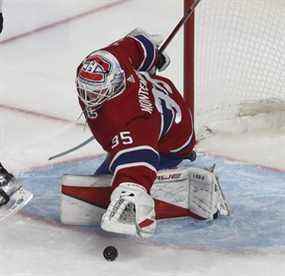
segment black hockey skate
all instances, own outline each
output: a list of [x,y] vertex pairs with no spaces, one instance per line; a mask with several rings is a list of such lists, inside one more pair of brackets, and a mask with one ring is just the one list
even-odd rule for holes
[[33,194],[23,188],[21,183],[10,173],[5,169],[0,162],[0,221],[12,215],[25,206],[32,198]]
[[7,204],[10,198],[10,195],[13,190],[17,190],[15,186],[12,190],[9,184],[9,182],[15,177],[5,169],[1,163],[0,164],[0,206]]

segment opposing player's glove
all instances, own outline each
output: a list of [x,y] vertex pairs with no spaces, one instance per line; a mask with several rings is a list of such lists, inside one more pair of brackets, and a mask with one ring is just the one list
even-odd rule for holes
[[3,28],[3,15],[4,14],[0,13],[0,34],[2,32]]

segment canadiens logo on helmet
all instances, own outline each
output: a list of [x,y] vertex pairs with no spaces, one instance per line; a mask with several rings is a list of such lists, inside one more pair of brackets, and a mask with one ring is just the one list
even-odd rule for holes
[[[90,111],[96,111],[104,102],[109,100],[112,98],[117,96],[124,91],[126,84],[126,79],[124,71],[115,56],[110,53],[106,51],[101,50],[93,53],[86,58],[83,62],[79,70],[76,81],[78,95],[80,100],[84,103],[90,114]],[[87,117],[91,117],[90,115]]]
[[95,82],[102,83],[106,81],[106,76],[111,70],[111,64],[106,60],[102,57],[98,55],[94,55],[92,56],[87,58],[82,67],[79,73],[79,77],[80,77],[82,81],[91,82]]

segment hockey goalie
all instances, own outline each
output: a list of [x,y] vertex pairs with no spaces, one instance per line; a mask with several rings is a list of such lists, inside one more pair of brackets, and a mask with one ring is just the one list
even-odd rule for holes
[[171,213],[177,207],[155,200],[151,193],[152,185],[171,181],[174,191],[176,182],[181,181],[186,182],[189,201],[188,210],[193,217],[201,219],[214,219],[218,214],[229,215],[229,210],[214,172],[197,168],[175,169],[183,159],[195,159],[194,147],[196,142],[193,126],[193,119],[181,95],[169,79],[158,74],[170,64],[170,58],[164,53],[160,53],[158,49],[160,42],[157,36],[151,35],[139,29],[135,29],[128,35],[106,47],[92,52],[83,60],[77,69],[76,82],[79,101],[87,122],[95,138],[107,153],[107,157],[92,177],[64,176],[62,183],[62,191],[64,195],[62,206],[62,220],[66,223],[71,223],[76,212],[69,211],[75,206],[66,197],[81,199],[96,205],[96,201],[103,211],[103,216],[99,216],[102,229],[107,231],[147,237],[154,233],[156,226],[156,219],[168,216],[162,213],[165,208]]

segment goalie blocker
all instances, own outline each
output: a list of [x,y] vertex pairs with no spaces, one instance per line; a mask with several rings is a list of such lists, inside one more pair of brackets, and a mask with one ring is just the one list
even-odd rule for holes
[[[151,190],[151,194],[155,200],[155,209],[156,219],[172,218],[189,216],[195,219],[202,220],[211,220],[216,218],[220,215],[230,216],[230,208],[225,198],[217,177],[214,172],[204,169],[190,167],[192,168],[184,168],[165,170],[159,171],[155,182]],[[61,192],[61,220],[63,224],[80,225],[91,225],[100,224],[102,216],[105,212],[110,202],[111,188],[111,175],[97,176],[67,175],[62,177]],[[177,194],[178,188],[178,184],[181,192]],[[175,195],[179,195],[176,200]],[[169,195],[173,195],[170,199]]]

